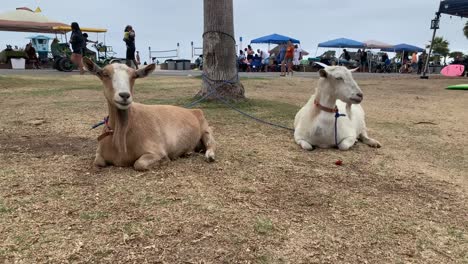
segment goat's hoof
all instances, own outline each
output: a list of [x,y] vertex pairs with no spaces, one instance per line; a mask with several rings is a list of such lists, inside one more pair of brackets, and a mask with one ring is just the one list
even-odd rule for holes
[[305,150],[310,151],[314,150],[314,148],[310,143],[303,141],[301,141],[300,144],[301,148]]
[[215,160],[215,155],[213,151],[211,150],[207,150],[205,154],[205,158],[207,162],[214,162]]
[[106,164],[105,160],[96,158],[94,162],[93,163],[95,167],[99,168],[103,168],[107,166],[107,162]]
[[372,147],[373,148],[380,148],[382,147],[381,143],[376,140],[373,139],[368,142],[368,146]]
[[134,169],[137,171],[147,171],[150,169],[147,167],[134,165]]

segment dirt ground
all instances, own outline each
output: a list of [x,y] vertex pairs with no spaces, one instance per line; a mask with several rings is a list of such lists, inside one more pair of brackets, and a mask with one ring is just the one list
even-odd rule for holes
[[[217,162],[209,164],[198,154],[163,164],[147,172],[137,172],[130,168],[95,169],[92,164],[100,130],[90,130],[90,126],[107,115],[100,82],[94,76],[0,76],[1,113],[0,118],[0,262],[11,263],[468,263],[468,172],[467,156],[468,92],[444,90],[448,84],[468,83],[468,79],[441,79],[419,80],[416,76],[361,78],[355,77],[364,92],[363,106],[366,111],[369,134],[384,144],[381,149],[373,149],[359,143],[346,153],[333,149],[305,152],[296,145],[290,132],[254,122],[218,104],[201,104],[218,140]],[[238,105],[242,109],[259,117],[291,127],[297,109],[312,95],[317,79],[295,78],[243,79],[249,101]],[[201,79],[191,77],[151,77],[137,82],[135,100],[143,103],[184,105],[199,90]],[[344,161],[342,166],[334,165],[337,159]]]

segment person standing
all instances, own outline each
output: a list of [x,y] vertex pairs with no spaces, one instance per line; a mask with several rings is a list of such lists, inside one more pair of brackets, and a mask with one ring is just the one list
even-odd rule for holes
[[[257,51],[261,59],[262,65],[262,67],[265,68],[265,72],[266,70],[266,68],[269,63],[269,57],[268,53],[262,50],[258,49],[257,50]],[[262,72],[263,70],[262,68]]]
[[130,24],[125,27],[124,34],[124,39],[123,39],[126,44],[126,49],[127,47],[126,54],[126,64],[128,67],[132,67],[132,63],[134,64],[136,69],[138,69],[138,66],[135,57],[136,48],[135,41],[135,32]]
[[140,58],[139,51],[136,51],[136,61],[137,65],[141,65],[141,62]]
[[420,74],[421,74],[423,70],[424,64],[426,61],[427,55],[425,50],[419,55],[418,64],[418,68],[417,73]]
[[31,63],[33,68],[36,69],[40,69],[39,62],[39,60],[37,56],[36,51],[32,44],[33,43],[28,43],[25,48],[25,51],[28,58],[28,62]]
[[361,53],[360,60],[361,68],[361,72],[365,72],[366,70],[367,65],[368,67],[368,61],[367,52],[364,48]]
[[84,70],[82,60],[83,53],[86,46],[85,38],[84,38],[80,28],[77,22],[72,22],[71,25],[72,32],[71,34],[70,41],[69,41],[72,47],[72,51],[71,60],[73,63],[77,65],[81,75],[83,75],[85,71]]
[[287,43],[286,50],[282,64],[282,71],[280,76],[285,76],[286,74],[286,68],[287,66],[287,71],[288,75],[290,72],[292,76],[293,72],[292,71],[292,63],[294,56],[294,47],[290,39]]
[[411,63],[411,67],[414,69],[412,70],[416,70],[418,65],[418,63],[417,52],[413,52],[412,54]]

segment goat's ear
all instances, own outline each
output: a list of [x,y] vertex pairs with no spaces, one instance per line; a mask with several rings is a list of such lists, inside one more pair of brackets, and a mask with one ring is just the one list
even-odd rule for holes
[[352,72],[357,72],[355,71],[359,70],[359,67],[349,70]]
[[99,77],[101,77],[102,69],[97,65],[90,59],[86,57],[83,57],[82,62],[86,69],[91,73],[98,76]]
[[136,71],[134,77],[137,78],[142,78],[146,77],[155,70],[156,67],[154,63],[152,64],[150,64],[145,67],[140,69]]
[[321,69],[320,68],[319,73],[320,77],[327,78],[328,77],[328,73],[325,71],[327,70]]

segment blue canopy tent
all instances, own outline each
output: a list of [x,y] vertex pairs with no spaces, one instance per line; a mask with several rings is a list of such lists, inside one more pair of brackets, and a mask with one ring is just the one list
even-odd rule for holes
[[380,51],[393,52],[415,52],[413,51],[419,52],[423,52],[425,49],[415,46],[403,43],[401,44],[395,45],[389,48],[380,49],[382,50]]
[[362,48],[366,46],[366,44],[365,43],[350,39],[344,38],[337,38],[339,39],[335,39],[320,43],[319,42],[316,52],[316,56],[319,47],[326,48]]
[[291,40],[292,43],[300,43],[300,41],[296,39],[287,36],[276,34],[273,34],[265,36],[255,39],[252,40],[251,43],[255,43],[274,44],[281,44],[285,43],[290,40]]
[[331,40],[324,42],[318,44],[318,47],[337,48],[362,48],[366,46],[364,43],[355,40],[344,38],[339,38],[337,39]]
[[437,29],[439,29],[439,25],[441,14],[444,14],[468,18],[468,1],[464,0],[442,0],[439,5],[439,8],[434,19],[431,22],[431,29],[433,29],[433,34],[430,47],[428,56],[427,56],[423,72],[421,78],[426,79],[429,77],[425,75],[428,69],[430,56],[433,48],[433,42],[435,38]]

